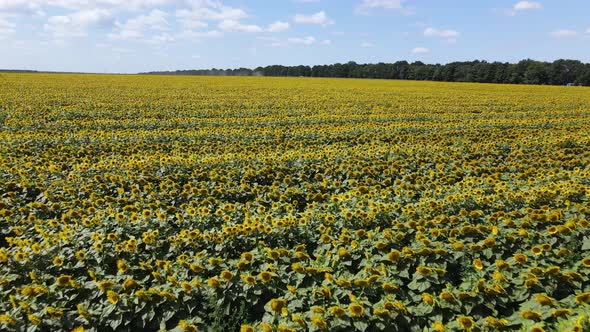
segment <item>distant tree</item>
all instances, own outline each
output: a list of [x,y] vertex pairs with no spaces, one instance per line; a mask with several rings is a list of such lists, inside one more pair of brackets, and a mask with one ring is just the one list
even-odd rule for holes
[[244,68],[232,69],[186,70],[171,72],[153,72],[148,74],[205,75],[250,76],[254,75],[275,76],[361,78],[429,80],[439,81],[462,82],[548,84],[563,85],[569,83],[590,85],[590,64],[585,64],[576,60],[557,60],[551,63],[525,59],[515,64],[496,62],[490,63],[484,60],[478,60],[467,62],[453,62],[446,64],[426,64],[420,61],[416,61],[410,64],[406,61],[398,61],[393,63],[359,64],[353,61],[328,65],[316,65],[312,67],[303,65],[293,66],[271,65],[254,69]]
[[549,67],[546,63],[535,61],[529,61],[527,67],[527,68],[524,74],[524,83],[531,84],[547,84],[549,81]]

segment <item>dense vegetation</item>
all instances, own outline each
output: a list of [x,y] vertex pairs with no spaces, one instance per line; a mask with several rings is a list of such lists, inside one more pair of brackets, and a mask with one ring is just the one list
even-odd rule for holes
[[508,63],[480,61],[462,62],[454,62],[446,64],[426,64],[419,61],[411,63],[400,61],[393,63],[361,64],[350,62],[343,64],[308,66],[287,66],[275,65],[253,69],[244,68],[234,69],[182,70],[171,72],[153,72],[149,74],[239,76],[267,76],[310,77],[359,78],[418,80],[456,82],[501,83],[524,84],[559,85],[572,84],[590,86],[590,64],[585,64],[576,60],[557,60],[551,63],[531,60],[524,60],[514,64]]
[[588,88],[579,88],[403,81],[225,77],[171,77],[124,75],[4,74],[0,87],[0,331],[135,331],[139,330],[212,331],[424,331],[587,331],[590,326],[590,94]]

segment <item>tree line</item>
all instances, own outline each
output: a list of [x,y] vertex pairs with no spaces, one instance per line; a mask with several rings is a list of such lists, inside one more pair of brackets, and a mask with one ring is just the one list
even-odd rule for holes
[[527,59],[517,63],[480,61],[454,62],[446,64],[428,64],[418,61],[410,63],[406,61],[400,61],[393,63],[360,64],[353,61],[326,65],[304,66],[305,65],[293,66],[273,65],[255,68],[186,70],[142,73],[145,74],[186,75],[237,76],[270,76],[305,77],[362,78],[414,80],[421,80],[455,82],[505,83],[518,84],[567,85],[581,85],[590,86],[590,64],[575,60],[560,59],[553,62],[546,62]]

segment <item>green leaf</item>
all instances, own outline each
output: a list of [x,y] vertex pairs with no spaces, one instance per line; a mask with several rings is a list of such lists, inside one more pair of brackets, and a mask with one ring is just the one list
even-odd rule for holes
[[368,324],[364,321],[362,321],[358,320],[360,321],[355,321],[353,322],[353,326],[359,331],[363,332],[368,328]]

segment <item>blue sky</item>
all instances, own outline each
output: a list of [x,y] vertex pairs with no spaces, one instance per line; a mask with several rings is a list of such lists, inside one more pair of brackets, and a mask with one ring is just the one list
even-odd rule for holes
[[135,72],[157,70],[252,67],[274,64],[292,65],[301,64],[311,65],[350,61],[367,62],[421,61],[431,63],[481,59],[513,62],[526,58],[551,61],[558,58],[569,58],[590,62],[590,0],[541,0],[537,1],[495,0],[226,0],[0,0],[0,68],[97,72]]

